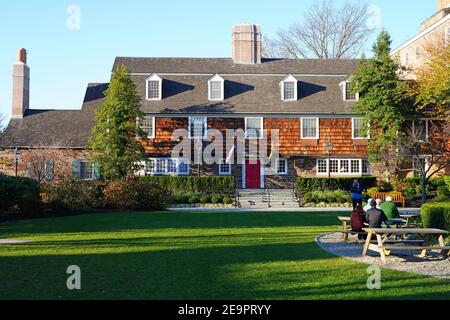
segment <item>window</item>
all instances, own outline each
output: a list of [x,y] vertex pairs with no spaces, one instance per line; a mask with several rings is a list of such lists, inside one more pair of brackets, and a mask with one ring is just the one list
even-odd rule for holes
[[189,137],[192,139],[203,139],[207,137],[207,118],[205,117],[190,117],[189,120]]
[[262,139],[263,137],[263,118],[258,117],[256,118],[245,118],[245,128],[246,138],[249,139]]
[[352,139],[368,139],[368,131],[367,127],[365,130],[364,125],[364,119],[360,118],[353,118],[352,121]]
[[285,101],[296,101],[298,95],[297,91],[298,81],[294,76],[290,75],[288,75],[282,80],[280,84],[281,90],[282,100]]
[[147,100],[161,100],[162,98],[162,80],[158,75],[154,74],[153,74],[148,78],[147,79],[147,86],[146,84],[147,90]]
[[224,100],[224,79],[217,74],[214,74],[208,81],[208,89],[209,93],[208,94],[209,100],[214,101],[220,101]]
[[329,166],[328,165],[328,159],[317,159],[317,175],[320,176],[328,175],[330,171],[330,176],[362,176],[371,174],[370,165],[368,160],[360,159],[330,159]]
[[287,175],[288,173],[288,163],[287,159],[279,159],[277,162],[277,174],[280,175]]
[[219,175],[231,175],[231,164],[227,163],[226,163],[223,161],[221,161],[219,165]]
[[448,45],[450,44],[450,26],[446,28],[445,35],[445,44]]
[[425,119],[424,120],[414,121],[413,124],[413,133],[417,138],[419,142],[427,142],[429,138],[429,121]]
[[51,181],[53,180],[55,175],[54,172],[54,162],[50,160],[46,160],[48,161],[45,161],[45,173],[46,175],[45,180],[47,181]]
[[167,158],[156,158],[154,159],[148,159],[145,165],[145,170],[146,174],[155,175],[189,175],[190,166],[188,162],[179,159]]
[[344,100],[347,101],[355,101],[359,99],[359,95],[358,93],[354,93],[354,84],[350,81],[345,81],[344,86]]
[[142,130],[146,133],[148,138],[152,139],[155,138],[155,117],[150,116],[148,115],[144,115],[142,119],[140,121],[140,126]]
[[417,47],[415,47],[415,61],[418,62],[420,58],[420,49],[417,45]]
[[301,138],[304,139],[319,139],[319,118],[302,118],[301,121]]
[[100,173],[97,166],[91,162],[86,160],[77,160],[72,162],[72,173],[74,177],[80,180],[96,180],[100,179]]
[[405,65],[408,66],[409,64],[409,53],[405,53],[405,59],[404,57]]

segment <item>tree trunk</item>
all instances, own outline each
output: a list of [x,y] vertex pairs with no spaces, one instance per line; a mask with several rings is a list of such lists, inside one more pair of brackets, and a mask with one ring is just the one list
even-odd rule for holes
[[426,187],[427,180],[426,178],[426,174],[422,174],[422,196],[421,203],[423,204],[425,203],[427,198]]

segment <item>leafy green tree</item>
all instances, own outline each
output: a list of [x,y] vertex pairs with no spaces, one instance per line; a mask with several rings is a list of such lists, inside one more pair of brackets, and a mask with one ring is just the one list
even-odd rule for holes
[[412,113],[408,103],[403,99],[405,88],[405,83],[400,80],[399,67],[399,63],[390,57],[391,43],[390,35],[386,31],[382,31],[379,35],[376,42],[373,47],[374,57],[368,60],[363,58],[357,73],[352,79],[355,92],[359,92],[360,98],[355,106],[355,110],[363,119],[368,128],[370,134],[369,147],[369,160],[372,162],[383,162],[395,155],[396,145],[399,138],[402,134],[402,129],[407,119],[412,117]]
[[91,137],[88,144],[88,148],[92,151],[92,160],[99,166],[102,176],[108,180],[122,179],[132,172],[137,169],[137,163],[144,160],[145,154],[144,149],[138,138],[145,139],[145,134],[140,127],[137,120],[141,118],[143,114],[140,110],[140,98],[137,92],[135,83],[131,79],[128,69],[124,65],[120,65],[113,73],[109,87],[105,92],[105,101],[102,107],[95,111],[96,119],[96,123],[93,129]]

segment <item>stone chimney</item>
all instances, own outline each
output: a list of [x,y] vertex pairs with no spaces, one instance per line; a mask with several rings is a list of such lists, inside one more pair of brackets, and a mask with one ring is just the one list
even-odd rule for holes
[[437,0],[437,5],[438,11],[442,9],[446,8],[450,6],[450,0]]
[[232,55],[234,63],[241,64],[257,64],[261,63],[261,30],[260,26],[252,24],[242,24],[233,26],[232,45]]
[[26,111],[29,107],[30,73],[30,69],[27,64],[27,52],[24,48],[18,50],[17,56],[17,60],[13,67],[13,85],[12,108],[12,119],[22,119]]

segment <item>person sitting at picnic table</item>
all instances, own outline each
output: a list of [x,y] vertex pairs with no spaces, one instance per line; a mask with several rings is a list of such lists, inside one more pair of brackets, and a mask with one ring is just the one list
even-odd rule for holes
[[381,209],[381,204],[382,206],[383,202],[381,199],[376,199],[375,202],[376,200],[377,209]]
[[364,206],[363,210],[366,212],[371,209],[371,208],[370,204],[373,199],[371,198],[369,198],[367,202],[366,206]]
[[353,209],[354,211],[358,205],[362,207],[363,195],[363,188],[357,179],[355,179],[351,188],[350,191],[352,195]]
[[393,201],[392,197],[387,197],[385,202],[381,204],[380,208],[388,218],[389,219],[395,219],[400,218],[400,213],[396,205]]
[[388,221],[387,217],[382,210],[376,208],[376,201],[372,200],[370,203],[371,209],[368,210],[366,216],[366,220],[369,225],[370,228],[381,228],[383,223]]
[[[361,233],[363,232],[363,228],[365,228],[366,217],[366,213],[361,206],[357,205],[357,207],[353,210],[350,218],[351,222],[352,231],[354,232]],[[358,234],[358,239],[361,240],[365,240],[365,237],[366,238],[364,234]]]

